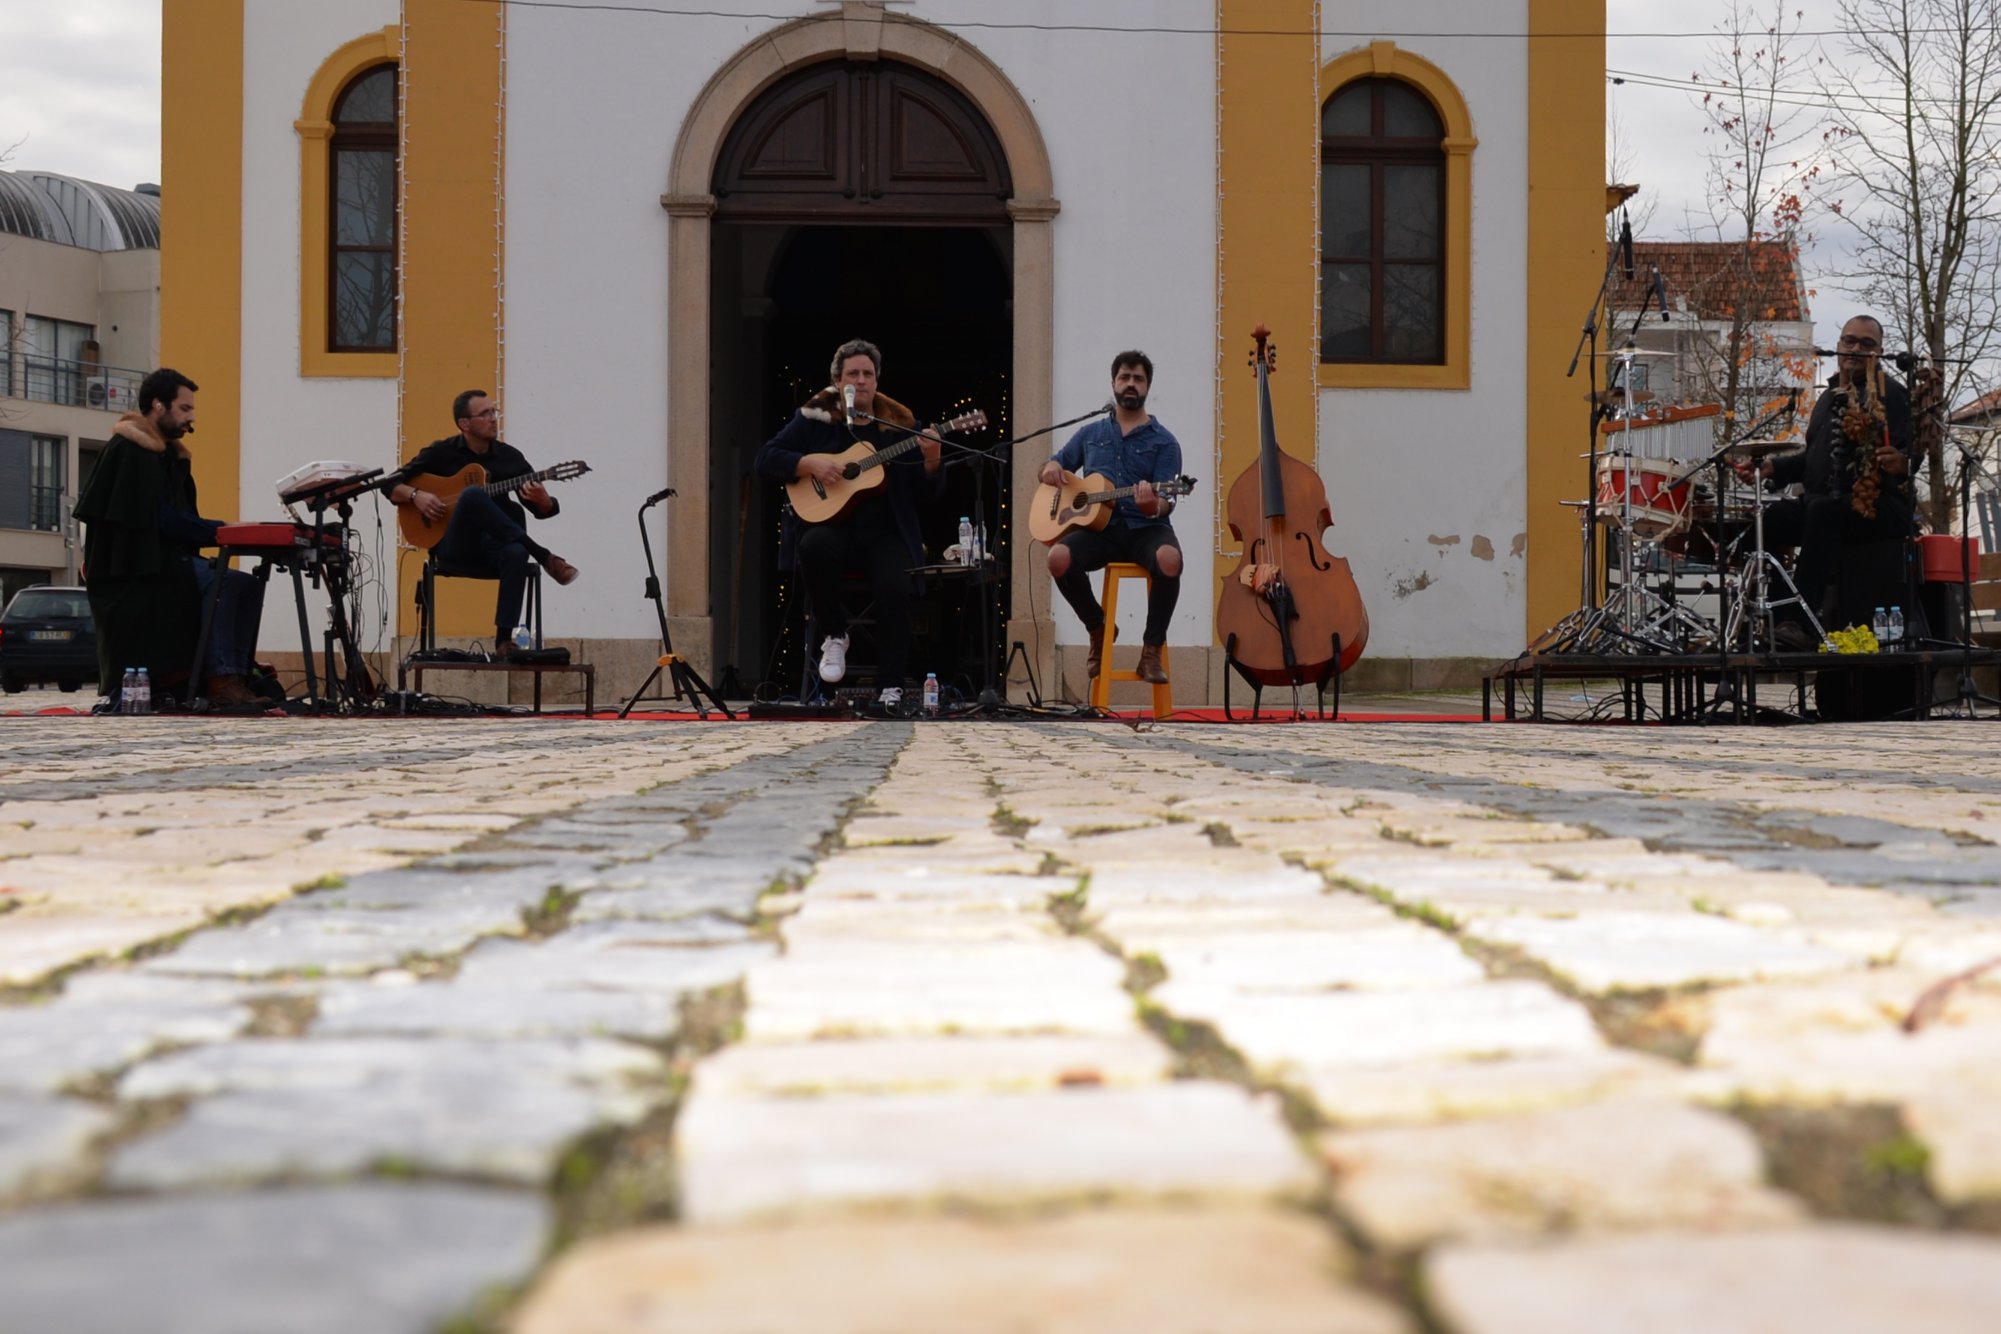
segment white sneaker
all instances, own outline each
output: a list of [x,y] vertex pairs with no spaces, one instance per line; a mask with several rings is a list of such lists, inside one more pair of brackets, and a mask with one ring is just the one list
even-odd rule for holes
[[897,687],[887,687],[880,691],[878,697],[878,705],[885,710],[895,710],[902,704],[904,693],[902,689]]
[[846,674],[846,655],[849,645],[849,637],[845,634],[837,637],[829,636],[823,642],[819,670],[821,680],[830,683],[840,682]]

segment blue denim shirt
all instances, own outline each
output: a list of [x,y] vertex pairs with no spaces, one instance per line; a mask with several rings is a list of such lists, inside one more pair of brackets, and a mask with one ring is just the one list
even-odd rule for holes
[[[1143,480],[1157,484],[1178,477],[1182,471],[1182,452],[1178,440],[1154,417],[1122,437],[1116,418],[1108,416],[1085,425],[1055,454],[1054,458],[1065,470],[1081,475],[1098,474],[1107,478],[1116,489],[1131,486]],[[1127,497],[1116,502],[1113,519],[1133,529],[1170,524],[1166,514],[1156,518],[1143,515],[1134,499]]]

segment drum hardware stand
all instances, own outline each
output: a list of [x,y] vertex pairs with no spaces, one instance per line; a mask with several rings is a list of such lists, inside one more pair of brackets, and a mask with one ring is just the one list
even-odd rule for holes
[[[639,530],[648,571],[643,596],[654,603],[660,633],[661,651],[654,669],[621,708],[617,717],[623,721],[641,699],[677,700],[687,699],[705,722],[710,710],[703,703],[704,697],[713,702],[713,707],[734,722],[736,715],[683,657],[673,651],[663,597],[651,548],[646,519],[646,511],[660,501],[676,494],[675,488],[668,487],[647,498],[637,510]],[[647,696],[646,692],[659,679],[663,669],[667,671],[673,688],[672,696]]]

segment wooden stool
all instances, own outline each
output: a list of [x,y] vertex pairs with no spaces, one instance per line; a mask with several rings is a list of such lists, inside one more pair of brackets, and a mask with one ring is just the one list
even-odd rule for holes
[[[1104,620],[1100,633],[1104,637],[1100,652],[1101,672],[1091,683],[1090,704],[1096,709],[1108,709],[1112,681],[1142,681],[1137,671],[1113,671],[1112,647],[1116,621],[1119,583],[1125,579],[1138,579],[1145,582],[1150,594],[1150,572],[1141,565],[1116,561],[1106,566],[1102,601]],[[1152,684],[1152,711],[1156,720],[1172,714],[1171,683]],[[1168,668],[1167,648],[1164,644],[1160,649],[1163,672]]]

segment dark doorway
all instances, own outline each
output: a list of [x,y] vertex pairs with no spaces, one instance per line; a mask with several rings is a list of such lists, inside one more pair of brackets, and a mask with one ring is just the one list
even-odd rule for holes
[[[959,439],[980,450],[1003,438],[1009,426],[1012,327],[1010,232],[1004,227],[743,224],[717,224],[712,237],[714,330],[712,604],[716,610],[718,661],[746,687],[763,682],[767,694],[791,695],[801,680],[803,612],[777,562],[783,492],[751,475],[753,454],[812,393],[828,383],[830,352],[846,338],[867,338],[883,348],[882,392],[902,402],[926,423],[980,408],[994,425]],[[961,581],[932,579],[917,606],[912,669],[972,692],[984,681],[983,656],[999,662],[997,635],[984,626],[979,595]],[[947,496],[923,518],[927,559],[935,559],[958,538],[959,517],[983,514],[1001,583],[988,590],[995,608],[1006,608],[1009,531],[1005,471],[1000,461],[947,449]]]

